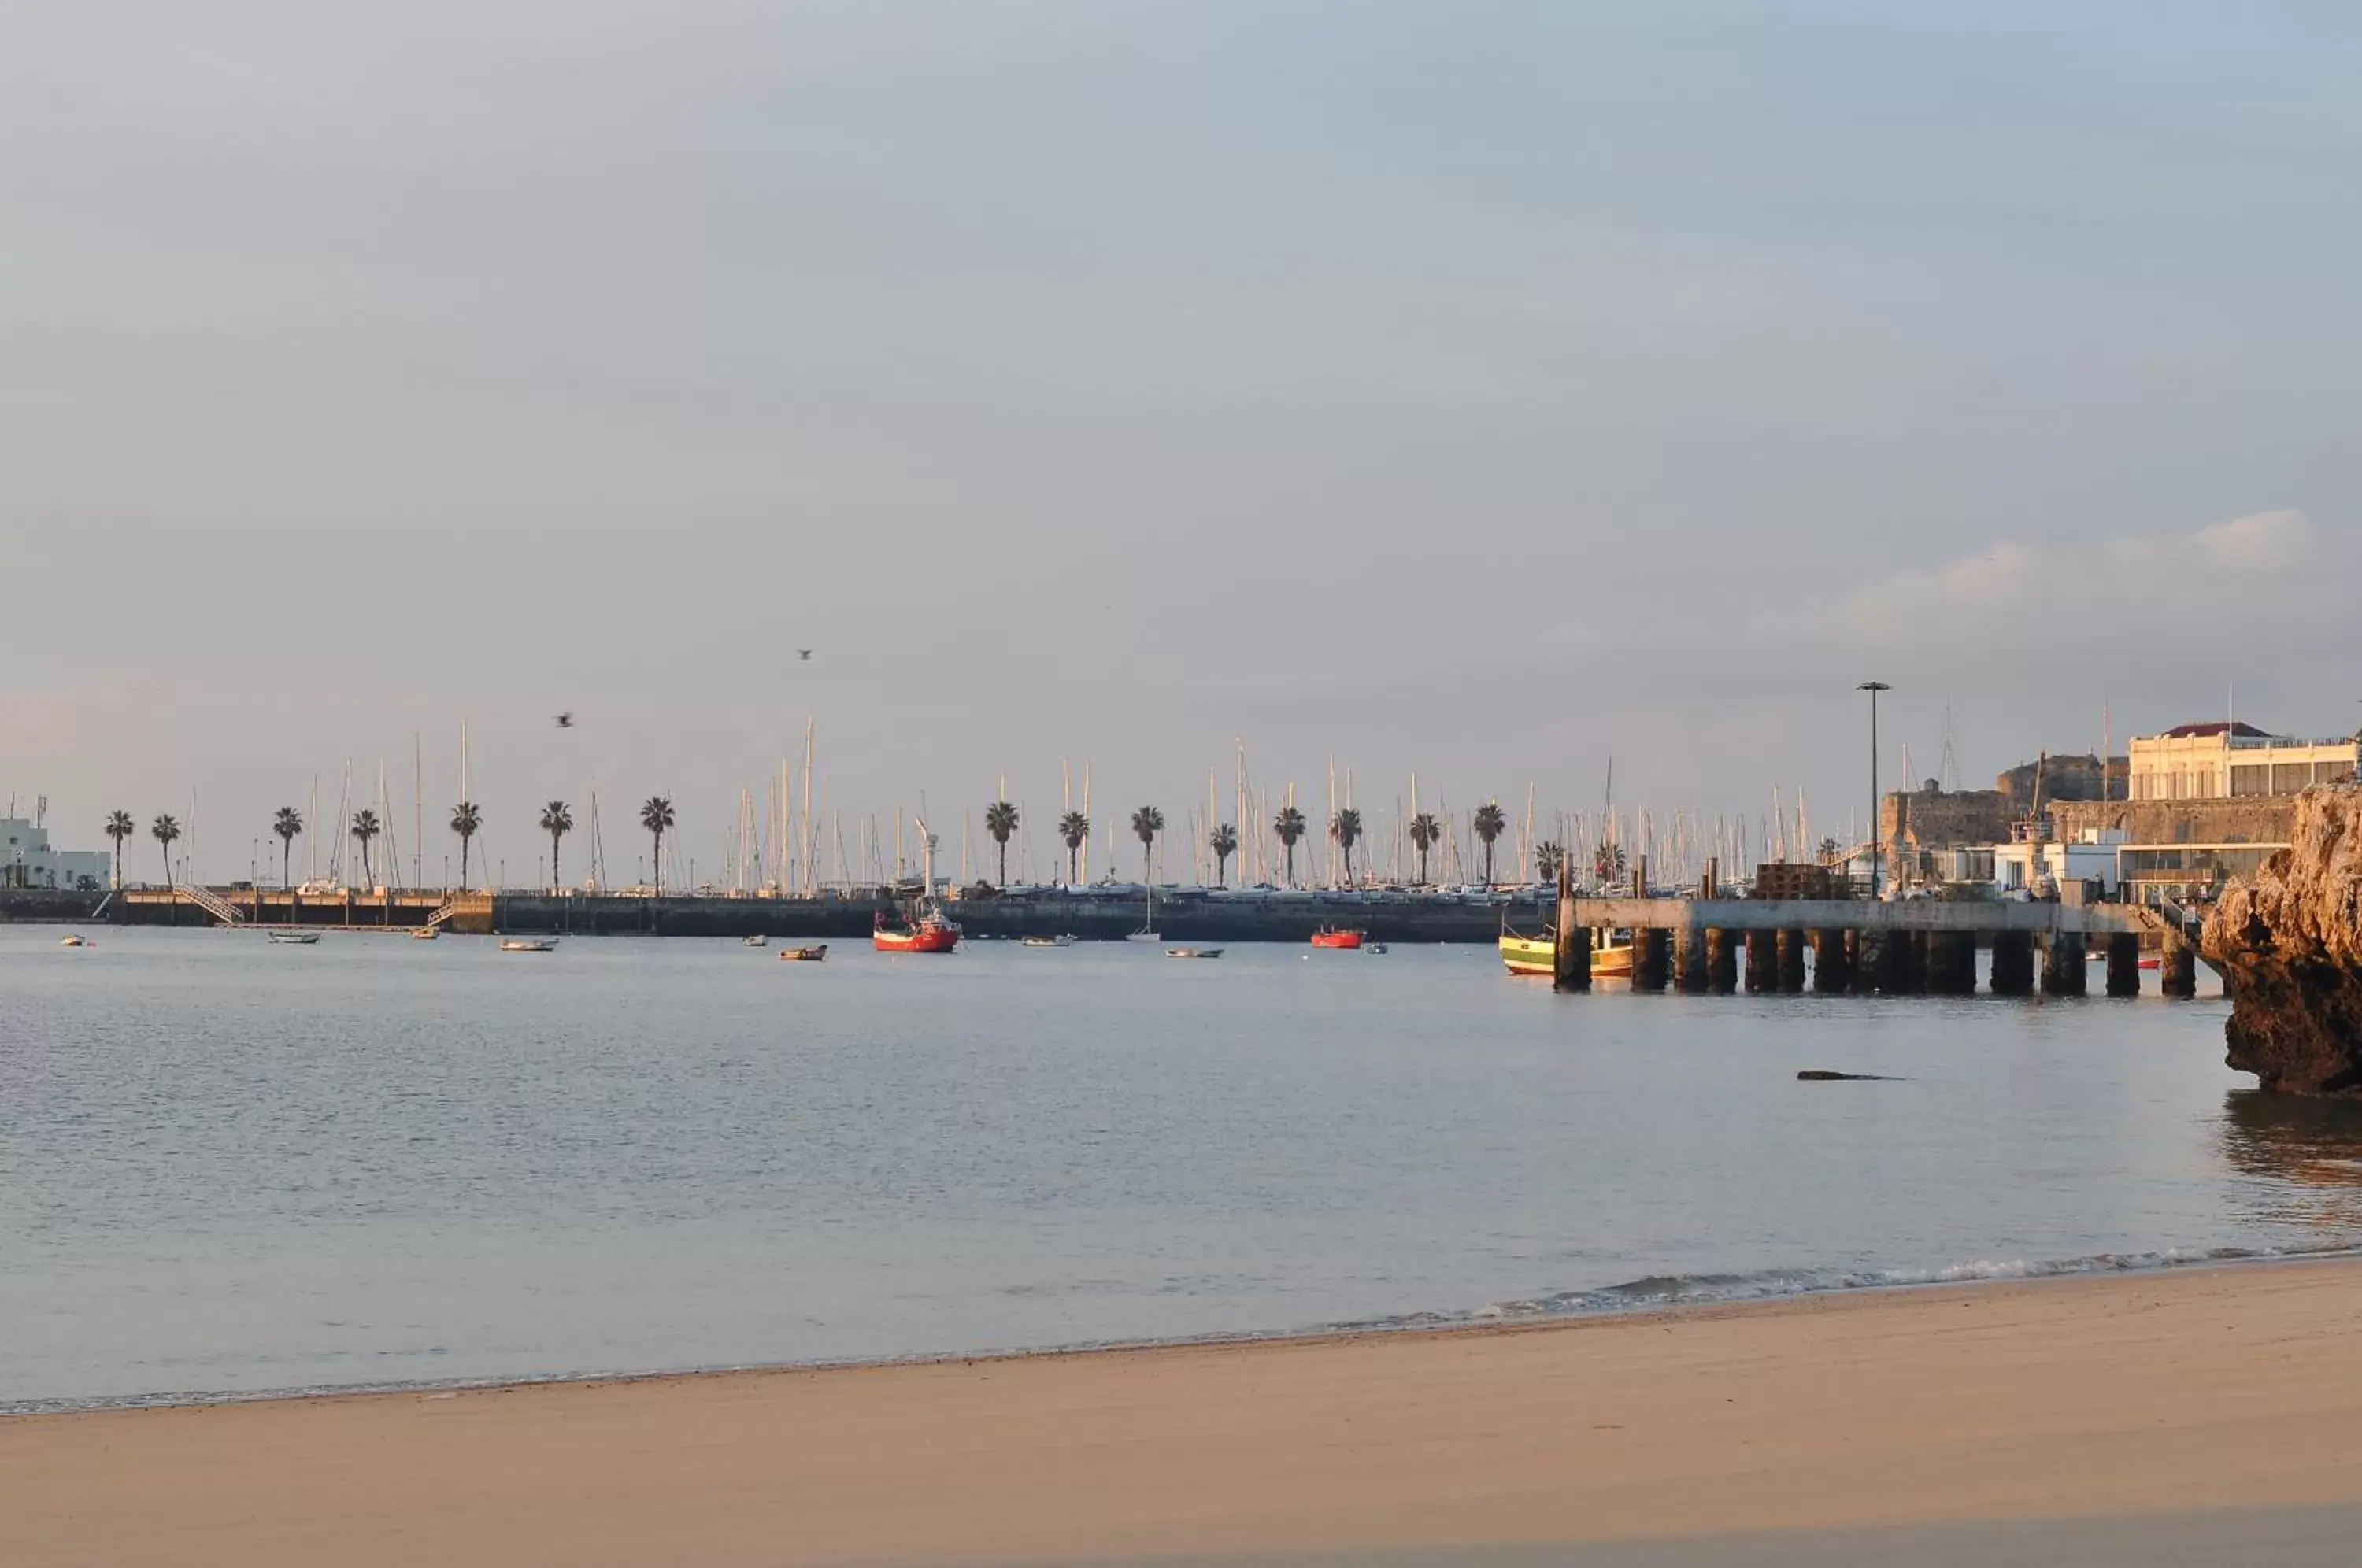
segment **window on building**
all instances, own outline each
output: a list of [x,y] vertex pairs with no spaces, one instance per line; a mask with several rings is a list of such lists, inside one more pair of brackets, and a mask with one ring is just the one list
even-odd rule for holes
[[2234,765],[2231,770],[2231,795],[2235,797],[2268,795],[2271,791],[2271,771],[2268,765],[2259,764]]
[[2273,794],[2294,794],[2307,787],[2311,780],[2311,769],[2309,765],[2302,763],[2277,763],[2271,767]]

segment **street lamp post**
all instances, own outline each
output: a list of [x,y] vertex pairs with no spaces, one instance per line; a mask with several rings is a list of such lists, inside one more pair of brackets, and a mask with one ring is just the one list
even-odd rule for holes
[[1878,896],[1886,848],[1882,826],[1882,803],[1879,790],[1878,770],[1878,693],[1892,689],[1887,682],[1870,680],[1858,685],[1857,690],[1870,693],[1871,737],[1871,827],[1877,852],[1873,858],[1871,889],[1873,899]]

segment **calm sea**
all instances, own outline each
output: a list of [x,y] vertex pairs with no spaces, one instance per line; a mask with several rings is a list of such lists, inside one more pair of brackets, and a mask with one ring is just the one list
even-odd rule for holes
[[[1177,963],[1136,946],[977,944],[944,959],[835,949],[824,966],[790,966],[734,943],[586,938],[546,955],[500,954],[484,939],[333,935],[306,949],[236,933],[96,931],[94,947],[61,950],[54,927],[0,930],[0,1407],[834,1359],[1608,1309],[1653,1302],[2343,1247],[2362,1239],[2362,1124],[2344,1107],[2265,1101],[2222,1066],[2222,1003],[1566,997],[1503,976],[1486,949],[1398,947],[1383,956],[1240,945],[1214,963]],[[1799,1084],[1810,1066],[1897,1075],[1894,1082]]]

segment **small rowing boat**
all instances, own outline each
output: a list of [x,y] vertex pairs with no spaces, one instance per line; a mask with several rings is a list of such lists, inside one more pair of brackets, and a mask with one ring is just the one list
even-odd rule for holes
[[768,937],[764,934],[749,934],[743,938],[743,944],[751,947],[768,947]]
[[1204,948],[1189,946],[1179,946],[1167,949],[1165,955],[1168,958],[1182,959],[1220,959],[1223,955],[1224,950],[1220,948]]
[[60,946],[78,948],[90,945],[86,939],[78,934],[69,934],[60,939]]
[[316,944],[320,939],[319,933],[284,930],[272,930],[266,933],[269,941],[274,944],[306,945]]
[[809,946],[783,948],[778,952],[778,959],[787,962],[805,962],[815,963],[824,961],[828,949],[826,943]]
[[499,944],[499,950],[504,952],[546,953],[554,950],[557,944],[555,939],[544,938],[503,939]]
[[1031,948],[1062,948],[1073,945],[1076,939],[1070,933],[1054,935],[1031,935],[1021,938],[1021,945]]

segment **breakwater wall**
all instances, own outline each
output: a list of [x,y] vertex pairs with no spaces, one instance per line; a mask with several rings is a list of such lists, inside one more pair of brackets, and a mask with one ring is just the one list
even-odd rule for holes
[[50,889],[0,889],[0,922],[80,922],[88,921],[105,899],[105,894]]
[[[251,926],[279,925],[401,932],[436,919],[453,933],[595,934],[855,941],[868,936],[878,915],[900,906],[874,889],[811,899],[668,896],[657,898],[513,891],[447,896],[433,890],[294,896],[283,890],[217,889],[212,897]],[[1538,891],[1493,897],[1343,892],[1236,893],[1198,889],[1160,889],[1154,906],[1154,928],[1167,940],[1188,943],[1302,943],[1322,926],[1359,928],[1374,940],[1408,943],[1490,943],[1505,922],[1525,933],[1538,930],[1549,910]],[[1137,888],[972,892],[947,906],[971,941],[1068,934],[1082,940],[1120,940],[1142,928],[1148,901]],[[187,891],[136,889],[116,898],[105,918],[127,924],[207,926],[218,919]],[[93,900],[83,897],[71,914],[81,919]]]

